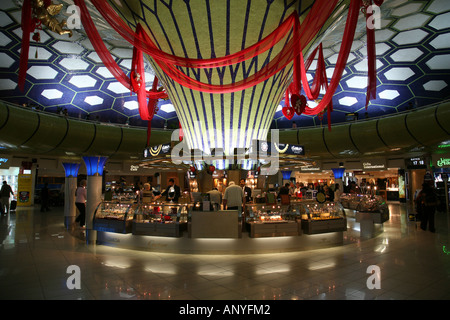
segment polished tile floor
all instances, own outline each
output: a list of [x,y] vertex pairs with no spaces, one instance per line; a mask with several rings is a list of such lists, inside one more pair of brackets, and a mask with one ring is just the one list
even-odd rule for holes
[[[63,224],[63,208],[53,208],[51,212],[41,213],[38,208],[18,208],[17,212],[1,216],[0,275],[0,299],[63,300],[138,300],[142,299],[165,300],[396,300],[450,300],[450,264],[449,221],[446,213],[436,213],[436,233],[419,230],[415,223],[408,220],[408,208],[405,204],[389,203],[391,219],[384,224],[384,231],[374,238],[362,240],[353,219],[349,218],[349,229],[344,234],[344,245],[331,248],[310,251],[270,254],[240,255],[189,255],[156,253],[121,249],[99,245],[87,245],[80,230],[67,230]],[[367,272],[369,266],[378,266],[380,271],[379,288],[368,288],[368,279],[373,276]],[[69,288],[68,280],[72,275],[68,267],[73,265],[78,266],[81,284],[80,288]]]

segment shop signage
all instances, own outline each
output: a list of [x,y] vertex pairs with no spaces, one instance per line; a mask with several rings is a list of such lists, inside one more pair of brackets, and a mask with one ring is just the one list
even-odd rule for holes
[[139,166],[138,165],[130,165],[130,171],[136,172],[137,170],[138,172]]
[[301,168],[300,166],[300,170],[303,172],[306,172],[321,171],[321,168],[320,167],[308,166],[303,166]]
[[144,149],[144,153],[143,154],[144,158],[153,157],[157,157],[155,156],[169,154],[171,150],[171,145],[169,144],[161,144],[163,145],[154,146]]
[[446,167],[450,166],[450,158],[444,158],[442,157],[436,161],[436,166],[442,168],[442,167]]
[[366,161],[364,162],[363,163],[363,169],[367,170],[368,169],[383,169],[385,168],[385,164],[383,163],[375,163],[367,161]]

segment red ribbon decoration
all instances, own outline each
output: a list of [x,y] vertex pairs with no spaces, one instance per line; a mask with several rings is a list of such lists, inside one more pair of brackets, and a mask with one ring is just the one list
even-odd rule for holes
[[[223,93],[240,91],[253,86],[269,78],[292,62],[294,66],[293,75],[293,84],[287,89],[293,94],[299,94],[302,86],[309,99],[316,99],[322,86],[326,88],[326,92],[319,105],[314,108],[305,108],[302,114],[311,115],[316,115],[328,108],[328,117],[332,109],[332,97],[339,83],[346,64],[353,40],[358,17],[361,0],[351,0],[341,47],[335,69],[329,84],[326,75],[322,49],[319,45],[319,54],[318,65],[312,87],[310,87],[306,79],[306,70],[303,58],[302,50],[322,28],[337,4],[338,0],[316,0],[304,20],[300,25],[297,12],[293,12],[277,29],[257,43],[243,50],[230,55],[217,58],[205,59],[193,59],[171,55],[159,50],[139,23],[135,31],[131,30],[113,9],[107,0],[90,0],[111,26],[125,39],[134,46],[134,68],[130,79],[122,71],[106,48],[92,21],[84,0],[75,0],[75,4],[80,8],[83,25],[89,38],[101,60],[118,81],[138,95],[140,116],[145,120],[154,116],[155,100],[167,97],[166,92],[157,92],[155,88],[150,91],[145,91],[145,86],[142,57],[143,52],[150,55],[162,70],[172,79],[181,85],[197,91],[216,93]],[[283,39],[293,27],[293,36],[281,50],[278,55],[260,70],[247,78],[235,83],[220,85],[214,85],[200,82],[187,76],[176,66],[194,68],[209,68],[225,66],[242,62],[258,55],[266,51]],[[24,20],[31,0],[24,0],[24,5],[22,17],[22,27],[24,32],[30,32]],[[371,81],[368,88],[368,99],[373,98]],[[150,101],[145,110],[143,97],[148,97]],[[369,66],[369,79],[373,79],[371,72],[375,73],[373,68]],[[368,31],[368,42],[374,43]],[[368,48],[369,61],[373,52]],[[311,57],[307,60],[308,68],[312,61]],[[20,70],[19,76],[24,76],[24,71]],[[377,3],[384,2],[381,0],[373,0]],[[133,78],[139,73],[140,79]],[[21,68],[24,63],[21,58]]]
[[18,80],[18,86],[21,91],[23,91],[26,77],[28,62],[29,53],[30,35],[34,28],[32,14],[31,0],[24,0],[22,10],[21,22],[22,34],[22,43],[21,48],[19,69]]

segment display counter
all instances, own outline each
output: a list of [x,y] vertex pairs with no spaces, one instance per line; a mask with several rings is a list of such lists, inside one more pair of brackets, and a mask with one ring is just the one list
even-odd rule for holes
[[356,222],[360,223],[360,233],[363,238],[371,238],[383,231],[383,223],[389,220],[390,216],[389,209],[383,197],[376,195],[343,194],[341,197],[341,203],[346,209],[347,216],[354,218]]
[[120,233],[132,233],[132,228],[133,214],[137,207],[137,203],[128,202],[102,201],[97,207],[94,213],[93,224],[93,229],[99,231],[113,232]]
[[220,211],[192,211],[188,228],[190,238],[241,238],[241,219],[238,210],[222,210]]
[[192,205],[186,204],[181,204],[170,202],[157,202],[153,203],[140,203],[134,212],[134,218],[132,224],[132,233],[138,235],[164,236],[173,237],[180,237],[184,231],[187,231],[188,215],[192,208]]
[[347,227],[345,213],[344,209],[340,203],[336,202],[331,202],[319,203],[315,201],[305,200],[300,201],[296,200],[287,205],[282,205],[252,204],[247,205],[247,210],[248,214],[246,220],[250,237],[266,237],[289,236],[305,234],[317,234],[321,233],[345,231]]
[[301,227],[304,234],[318,234],[332,232],[347,231],[347,223],[345,211],[340,202],[308,203],[304,202],[300,208],[301,210]]
[[296,220],[297,215],[295,210],[293,213],[290,205],[284,205],[274,204],[270,205],[257,203],[258,204],[250,204],[246,205],[246,227],[250,237],[266,237],[289,236],[295,236],[299,235],[299,231],[298,224]]

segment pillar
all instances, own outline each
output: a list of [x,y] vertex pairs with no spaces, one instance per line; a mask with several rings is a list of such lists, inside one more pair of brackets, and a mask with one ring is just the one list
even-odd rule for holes
[[88,157],[83,157],[86,166],[87,176],[87,190],[86,213],[86,240],[87,244],[95,244],[97,239],[97,232],[93,228],[93,220],[95,211],[98,206],[102,201],[101,197],[102,193],[102,178],[104,166],[107,159],[107,157],[92,156]]
[[65,170],[65,175],[64,198],[64,223],[66,228],[68,228],[75,222],[76,216],[76,207],[75,202],[76,198],[75,193],[77,186],[77,179],[80,163],[62,163]]
[[339,167],[341,168],[332,168],[333,174],[334,174],[335,184],[339,184],[339,189],[342,194],[344,191],[343,179],[342,179],[344,174],[345,168]]
[[280,172],[282,173],[282,182],[279,187],[284,186],[284,184],[292,182],[290,180],[290,179],[292,171],[284,171]]

